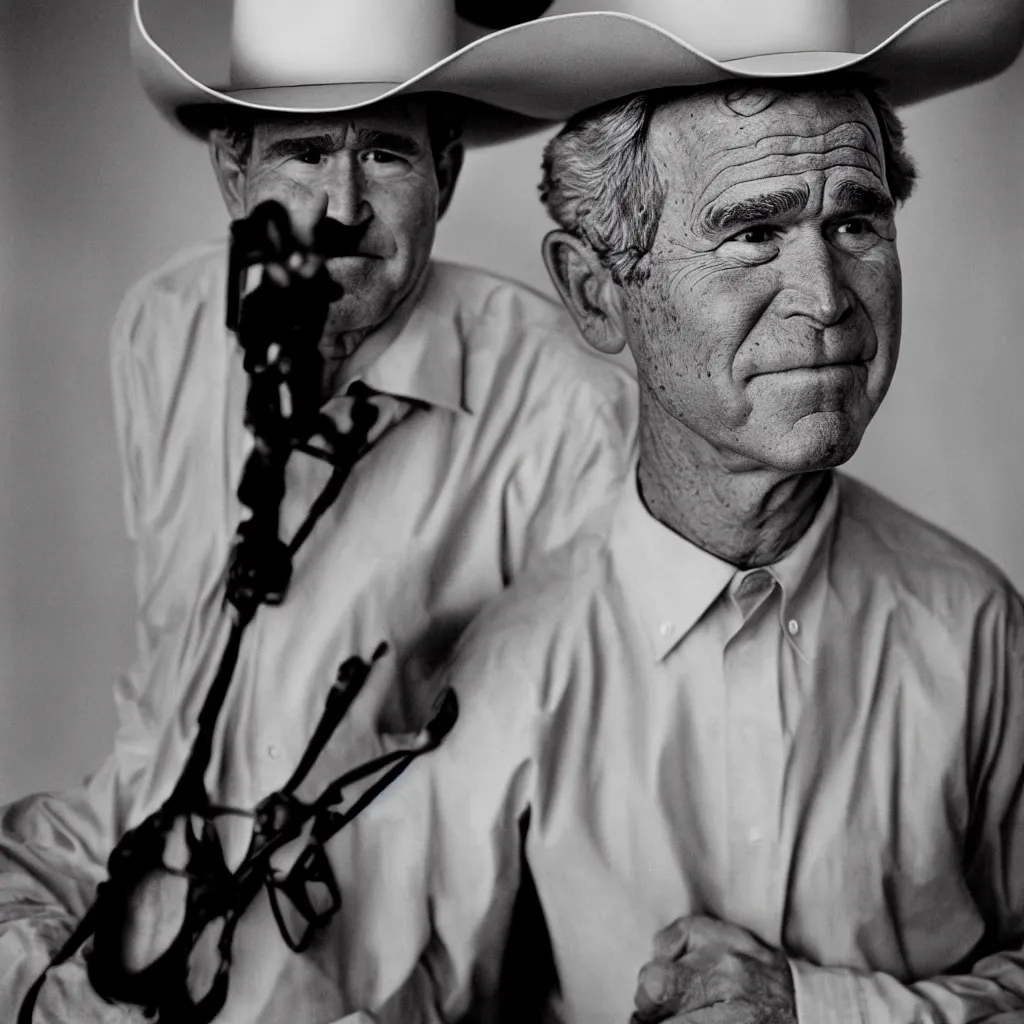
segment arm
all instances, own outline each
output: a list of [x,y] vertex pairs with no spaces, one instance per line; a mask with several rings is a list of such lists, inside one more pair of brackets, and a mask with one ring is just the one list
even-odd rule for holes
[[[968,962],[941,976],[905,981],[884,972],[819,965],[770,949],[742,929],[703,917],[681,918],[657,937],[655,958],[641,970],[636,997],[637,1021],[677,1020],[740,1024],[762,1020],[808,1024],[1002,1024],[1024,1020],[1024,609],[1015,594],[1006,601],[997,598],[980,615],[972,648],[974,664],[967,680],[971,706],[965,730],[965,747],[972,785],[971,815],[965,845],[964,878],[987,925],[987,934]],[[935,925],[943,926],[939,909]]]
[[[141,778],[153,754],[153,739],[171,694],[166,693],[167,666],[173,668],[172,642],[194,596],[195,574],[175,567],[185,562],[173,539],[158,535],[164,518],[157,497],[162,439],[166,438],[166,383],[141,353],[178,325],[174,305],[147,286],[134,288],[121,307],[113,331],[113,385],[118,441],[122,458],[126,528],[136,544],[136,573],[138,592],[138,662],[114,691],[120,720],[115,753],[85,785],[63,794],[42,794],[26,798],[0,811],[0,1020],[14,1021],[23,996],[94,900],[96,885],[105,877],[108,854],[130,822]],[[101,1002],[88,984],[81,954],[50,973],[37,1004],[35,1021],[111,1022],[141,1019],[139,1014]]]
[[[14,1022],[26,992],[94,900],[96,885],[106,876],[106,858],[124,827],[136,778],[128,777],[115,755],[83,787],[62,795],[42,794],[24,799],[5,808],[0,819],[0,1020]],[[111,1024],[143,1020],[141,1012],[108,1005],[96,996],[88,982],[81,953],[51,972],[40,995],[34,1018],[35,1024]]]
[[429,776],[431,817],[428,884],[433,932],[425,959],[431,976],[441,982],[437,1000],[446,1020],[457,1020],[471,1012],[474,1018],[490,1019],[496,1009],[507,942],[521,876],[521,825],[530,805],[536,769],[533,753],[536,742],[530,683],[509,668],[510,652],[496,636],[492,649],[485,629],[475,632],[451,671],[450,682],[460,698],[460,719],[447,742],[436,752]]
[[220,252],[204,259],[184,262],[183,283],[174,279],[174,269],[139,283],[129,292],[114,322],[111,346],[111,381],[117,444],[121,462],[123,506],[127,533],[134,546],[137,660],[114,687],[121,729],[119,740],[126,749],[137,739],[144,746],[177,706],[178,682],[187,677],[186,669],[207,640],[237,513],[232,475],[240,469],[245,435],[242,418],[243,384],[237,396],[230,390],[233,349],[222,325]]
[[962,971],[905,984],[887,974],[818,966],[791,959],[799,1021],[832,1024],[853,1020],[873,1024],[961,1024],[976,1021],[1003,1024],[1024,1019],[1024,607],[1013,593],[1005,600],[994,601],[980,619],[974,652],[974,664],[969,684],[973,708],[968,727],[968,750],[973,791],[972,814],[965,857],[965,878],[989,928],[975,959]]
[[341,860],[352,866],[351,878],[339,880],[348,896],[345,947],[352,952],[344,964],[354,1004],[371,1010],[379,1024],[418,1024],[425,1021],[491,1020],[494,1016],[503,957],[520,870],[519,821],[529,803],[533,771],[531,751],[534,718],[530,685],[509,667],[505,641],[479,619],[468,631],[452,664],[439,683],[454,686],[460,702],[459,719],[439,749],[416,763],[342,834]]

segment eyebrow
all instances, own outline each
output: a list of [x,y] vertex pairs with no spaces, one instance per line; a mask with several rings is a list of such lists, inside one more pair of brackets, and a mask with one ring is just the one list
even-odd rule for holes
[[356,144],[359,149],[384,149],[407,157],[414,158],[422,154],[422,148],[415,140],[406,135],[375,129],[361,128],[357,130]]
[[[344,148],[345,134],[322,133],[315,135],[296,137],[287,137],[268,143],[265,149],[265,156],[269,158],[286,158],[310,152],[331,153]],[[356,133],[355,148],[360,150],[375,149],[384,149],[409,158],[415,158],[421,155],[422,149],[414,139],[406,135],[375,129],[359,128]]]
[[877,187],[856,182],[843,181],[836,186],[833,195],[844,214],[855,213],[887,217],[895,212],[895,202],[887,192]]
[[326,134],[297,137],[287,137],[276,140],[267,144],[264,153],[265,157],[284,158],[308,152],[322,152],[327,153],[339,148],[339,138]]
[[710,235],[725,232],[756,222],[773,219],[801,209],[807,204],[810,194],[806,185],[763,193],[747,199],[712,206],[700,219],[701,228]]

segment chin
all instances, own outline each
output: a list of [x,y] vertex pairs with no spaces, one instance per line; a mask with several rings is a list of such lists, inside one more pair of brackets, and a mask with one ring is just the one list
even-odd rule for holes
[[846,463],[856,452],[863,436],[863,427],[853,423],[842,413],[823,413],[800,420],[778,439],[771,448],[760,453],[761,461],[775,469],[791,473],[819,472],[836,468]]
[[346,289],[345,295],[331,305],[328,318],[328,330],[334,333],[364,330],[377,326],[386,318],[389,312],[387,295],[380,295],[374,290]]

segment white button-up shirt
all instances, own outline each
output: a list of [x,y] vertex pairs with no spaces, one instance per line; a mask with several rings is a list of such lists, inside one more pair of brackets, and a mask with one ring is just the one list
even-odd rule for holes
[[384,905],[379,912],[422,953],[438,1005],[453,1019],[493,994],[519,866],[519,823],[530,814],[525,850],[551,935],[568,1022],[624,1024],[632,1011],[638,971],[652,956],[653,935],[680,916],[705,913],[742,927],[791,957],[801,1024],[1024,1021],[1024,604],[1005,579],[980,556],[853,480],[838,474],[820,512],[803,538],[775,564],[742,572],[689,543],[655,520],[629,485],[617,511],[499,599],[472,627],[447,678],[460,694],[462,714],[446,745],[410,770],[358,826],[364,843],[394,852],[388,869],[421,895],[420,907]]
[[[249,809],[291,775],[313,731],[339,664],[352,654],[367,658],[382,640],[391,651],[374,670],[369,689],[328,745],[302,794],[309,797],[364,755],[378,719],[392,729],[419,715],[423,685],[471,618],[524,567],[567,540],[590,513],[612,502],[631,454],[636,385],[622,369],[584,351],[562,309],[525,288],[475,271],[434,263],[408,321],[364,342],[325,411],[345,427],[350,402],[343,389],[356,378],[380,394],[381,417],[371,447],[295,559],[292,582],[283,606],[261,608],[247,632],[218,726],[207,782],[213,802]],[[212,246],[177,260],[130,292],[114,330],[114,390],[129,529],[137,544],[140,660],[117,688],[120,728],[115,755],[82,791],[21,801],[6,811],[0,836],[0,1018],[12,1021],[20,995],[91,901],[115,838],[158,806],[172,789],[193,739],[197,715],[225,643],[224,570],[236,526],[246,513],[235,494],[251,441],[242,424],[247,384],[237,343],[224,329],[225,252]],[[230,1001],[220,1021],[321,1024],[370,999],[376,977],[350,997],[339,918],[314,952],[300,957],[285,950],[262,897],[237,935]],[[51,973],[35,1020],[116,1021],[123,1013],[89,995],[80,958]],[[330,472],[321,461],[299,454],[290,459],[282,518],[285,535],[298,525]],[[249,819],[232,817],[226,837],[229,861],[243,851],[252,828]]]

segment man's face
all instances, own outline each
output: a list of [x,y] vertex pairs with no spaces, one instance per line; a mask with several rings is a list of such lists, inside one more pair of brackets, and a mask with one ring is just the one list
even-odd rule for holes
[[425,105],[414,101],[386,103],[352,115],[336,115],[261,121],[255,127],[251,154],[244,169],[242,200],[246,214],[266,199],[281,201],[296,222],[310,226],[323,212],[346,225],[360,225],[365,229],[356,256],[333,259],[329,264],[330,275],[346,290],[342,299],[332,305],[326,335],[369,330],[385,322],[414,290],[428,264],[442,197],[429,138]]
[[891,198],[886,183],[881,135],[867,100],[856,94],[777,94],[757,88],[710,94],[663,105],[651,119],[651,152],[667,194],[646,283],[623,288],[626,330],[646,396],[737,466],[769,466],[789,473],[835,466],[852,456],[890,384],[898,352],[901,315],[901,281]]

